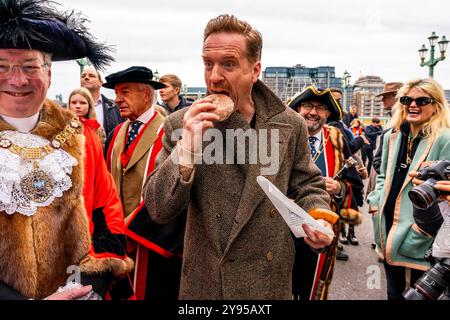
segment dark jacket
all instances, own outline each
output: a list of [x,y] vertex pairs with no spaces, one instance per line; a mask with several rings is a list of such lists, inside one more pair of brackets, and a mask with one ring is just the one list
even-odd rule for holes
[[351,155],[355,153],[362,148],[364,144],[364,140],[361,136],[355,137],[353,137],[353,135],[344,125],[342,121],[330,121],[327,125],[333,126],[339,129],[343,135],[345,142],[349,149]]
[[115,102],[109,99],[105,96],[101,94],[103,109],[104,128],[105,130],[106,136],[110,136],[108,135],[113,131],[116,126],[126,120],[120,116],[119,108],[115,103]]
[[382,133],[382,128],[380,127],[376,127],[372,125],[368,125],[364,130],[364,132],[366,136],[370,143],[371,148],[374,150],[376,149],[376,142],[378,135],[381,135]]
[[184,96],[179,96],[180,101],[178,105],[172,110],[167,104],[163,102],[161,105],[167,112],[168,115],[184,108],[188,107],[193,103],[190,101],[186,100]]
[[358,119],[358,115],[356,113],[354,116],[349,113],[345,113],[342,119],[343,123],[349,128],[351,127],[351,123],[354,119]]
[[392,128],[388,128],[388,129],[383,130],[381,134],[380,139],[378,139],[379,144],[374,155],[374,158],[372,164],[373,167],[377,173],[378,174],[380,174],[381,160],[382,155],[383,143],[384,135]]

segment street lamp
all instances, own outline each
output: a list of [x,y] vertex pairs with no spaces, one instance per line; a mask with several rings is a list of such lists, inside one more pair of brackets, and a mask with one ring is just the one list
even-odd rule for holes
[[421,61],[420,66],[429,66],[429,77],[433,79],[434,72],[434,68],[437,63],[445,59],[445,53],[447,46],[449,42],[444,35],[438,43],[440,52],[440,57],[436,58],[434,57],[435,51],[436,42],[439,38],[434,31],[428,39],[430,44],[431,51],[430,49],[430,56],[429,60],[425,62],[426,55],[428,50],[423,43],[422,47],[418,50],[419,54],[420,60]]
[[351,75],[345,69],[343,76],[343,106],[342,106],[345,111],[347,108],[347,88],[349,87]]
[[89,61],[87,59],[83,58],[79,59],[76,60],[76,61],[80,68],[80,76],[83,73],[84,69],[86,66],[90,66],[91,65]]

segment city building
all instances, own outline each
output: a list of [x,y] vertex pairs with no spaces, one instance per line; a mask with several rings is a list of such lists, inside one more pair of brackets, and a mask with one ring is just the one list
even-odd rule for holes
[[302,91],[306,86],[312,85],[317,88],[337,88],[342,89],[342,79],[335,76],[335,67],[327,66],[321,66],[312,68],[298,64],[293,67],[267,67],[263,73],[262,81],[277,94],[278,97],[284,102],[286,102],[296,94]]
[[383,120],[388,118],[387,112],[383,108],[381,100],[381,97],[376,97],[379,93],[383,92],[384,82],[381,77],[377,76],[362,76],[354,83],[353,87],[353,91],[351,95],[351,99],[352,105],[356,105],[358,109],[358,115],[368,122],[371,122],[368,120],[374,117],[378,117]]
[[448,100],[449,106],[450,104],[450,90],[445,90],[445,95],[447,102]]
[[194,101],[205,97],[207,92],[206,87],[188,87],[184,86],[183,89],[182,94],[184,95],[186,99]]

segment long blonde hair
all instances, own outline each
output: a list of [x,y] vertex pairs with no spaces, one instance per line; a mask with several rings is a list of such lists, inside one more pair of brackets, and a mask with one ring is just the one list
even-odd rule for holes
[[446,128],[450,128],[450,112],[447,100],[446,100],[444,91],[441,85],[433,79],[429,78],[424,79],[414,79],[409,81],[399,89],[396,98],[396,103],[394,107],[396,110],[388,126],[400,131],[401,124],[406,123],[407,113],[403,105],[399,102],[399,98],[408,94],[413,88],[417,88],[427,94],[433,99],[436,106],[436,110],[428,121],[423,125],[422,130],[425,137],[428,137],[434,140],[438,137],[440,131]]
[[[71,99],[74,95],[78,94],[82,96],[87,100],[88,104],[88,112],[86,116],[83,118],[90,119],[97,119],[96,114],[96,112],[93,99],[91,94],[86,88],[82,87],[75,89],[70,93],[68,100],[68,107],[70,110],[70,103]],[[99,127],[96,132],[99,137],[103,145],[104,142],[106,137],[104,131],[102,127]]]

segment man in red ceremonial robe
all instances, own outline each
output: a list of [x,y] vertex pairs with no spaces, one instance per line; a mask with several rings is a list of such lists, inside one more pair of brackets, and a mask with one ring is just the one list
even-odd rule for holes
[[[334,212],[340,215],[341,220],[351,224],[359,224],[362,216],[358,210],[358,205],[362,205],[362,196],[363,184],[355,168],[353,167],[340,171],[345,166],[345,161],[351,154],[349,146],[345,144],[342,134],[337,128],[326,125],[327,121],[339,121],[342,115],[340,106],[333,97],[330,89],[320,90],[310,86],[293,98],[288,105],[302,116],[307,122],[311,155],[313,161],[321,171],[326,183],[326,189],[332,198],[330,206]],[[322,252],[314,252],[300,239],[295,239],[296,251],[296,256],[293,273],[293,292],[295,300],[323,300],[327,299],[333,273],[338,237],[336,236],[332,245]],[[337,236],[338,229],[334,229]]]
[[136,299],[161,300],[175,300],[178,296],[179,279],[181,270],[181,250],[184,228],[184,221],[177,220],[166,225],[158,225],[152,222],[142,199],[142,187],[146,178],[153,170],[156,158],[162,146],[163,127],[164,117],[152,107],[156,101],[156,91],[166,85],[153,80],[153,72],[145,67],[137,66],[106,76],[106,83],[102,86],[115,90],[116,96],[115,101],[119,108],[121,117],[128,119],[123,123],[117,126],[106,142],[107,148],[107,162],[115,181],[123,205],[128,237],[132,239],[130,251],[136,251],[136,267],[133,281]]

